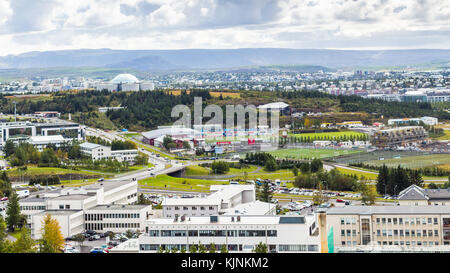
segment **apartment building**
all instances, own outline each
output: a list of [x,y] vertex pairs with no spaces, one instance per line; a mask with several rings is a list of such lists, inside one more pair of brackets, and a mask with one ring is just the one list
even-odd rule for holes
[[329,209],[326,213],[326,222],[328,229],[332,234],[334,247],[343,249],[350,247],[364,246],[369,245],[411,247],[430,247],[450,245],[450,206],[348,206]]
[[182,217],[178,220],[165,218],[152,219],[145,221],[145,233],[138,238],[139,249],[135,249],[136,252],[145,253],[157,252],[162,246],[162,250],[176,248],[180,250],[184,247],[188,252],[191,245],[202,244],[208,248],[213,242],[218,252],[224,244],[229,252],[251,252],[260,243],[267,244],[269,252],[291,253],[320,252],[320,243],[315,215],[293,216],[267,215],[262,216],[248,215],[217,215],[193,217]]

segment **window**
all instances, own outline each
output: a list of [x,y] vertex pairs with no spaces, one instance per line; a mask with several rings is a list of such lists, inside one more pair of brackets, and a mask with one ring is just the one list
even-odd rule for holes
[[267,236],[270,237],[276,237],[277,235],[277,230],[267,230]]
[[386,218],[382,218],[382,224],[386,224]]
[[427,235],[427,231],[425,230],[423,230],[423,233],[422,233],[425,238]]
[[377,236],[381,236],[381,230],[377,230]]
[[398,230],[394,230],[394,236],[398,236]]
[[379,224],[380,224],[380,218],[376,218],[376,223]]
[[432,224],[432,218],[431,218],[426,219],[428,220],[428,224]]
[[434,218],[434,224],[437,225],[438,223],[438,218]]
[[399,224],[402,225],[403,223],[403,218],[399,218]]
[[341,236],[345,236],[345,230],[341,230]]
[[438,236],[438,230],[434,230],[434,236]]
[[405,236],[410,236],[410,232],[407,228],[407,230],[405,230]]
[[64,205],[59,205],[59,209],[64,209]]
[[210,206],[209,205],[209,210],[214,210],[214,207]]
[[392,219],[391,218],[387,218],[387,221],[389,224],[393,222],[391,221]]
[[188,207],[183,207],[183,210],[188,210]]
[[393,218],[393,224],[396,225],[397,223],[397,218]]
[[344,218],[340,218],[341,225],[344,225],[345,223],[345,222]]
[[198,230],[189,230],[188,232],[188,236],[191,236],[189,237],[194,236],[194,237],[198,236]]

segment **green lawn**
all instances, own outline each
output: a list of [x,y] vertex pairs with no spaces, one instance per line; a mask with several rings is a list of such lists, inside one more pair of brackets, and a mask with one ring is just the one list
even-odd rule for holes
[[141,180],[139,182],[140,185],[157,187],[166,188],[175,188],[189,190],[209,190],[210,185],[219,184],[229,184],[229,181],[218,181],[197,179],[183,178],[172,177],[167,175],[158,175],[158,176]]
[[188,176],[205,176],[210,174],[211,169],[204,167],[203,167],[196,165],[191,165],[186,167],[185,174]]
[[360,179],[363,177],[365,177],[365,179],[374,180],[376,180],[378,176],[378,174],[367,173],[367,172],[355,170],[351,170],[338,167],[335,168],[340,172],[340,173],[348,175],[352,175],[356,174],[359,180]]
[[60,175],[65,174],[80,174],[93,175],[97,175],[98,173],[92,171],[76,170],[60,168],[52,167],[28,167],[26,171],[21,171],[17,168],[14,168],[7,170],[7,174],[11,176],[30,175],[52,174]]
[[312,149],[304,148],[282,149],[270,152],[268,152],[277,158],[281,158],[302,159],[325,158],[349,154],[352,154],[360,152],[359,150],[344,150],[322,149],[318,149],[310,148]]
[[342,131],[338,132],[330,132],[314,133],[294,134],[289,134],[298,137],[310,137],[311,139],[315,139],[320,138],[323,140],[326,138],[330,138],[330,139],[342,137],[346,136],[348,140],[352,135],[353,137],[362,136],[366,135],[366,134],[358,132],[352,131]]
[[399,165],[406,168],[413,168],[411,169],[419,168],[435,166],[445,164],[449,164],[450,160],[450,154],[433,154],[429,155],[413,156],[407,157],[403,157],[396,159],[372,160],[365,163],[369,165],[380,166],[384,164],[389,167],[396,167]]

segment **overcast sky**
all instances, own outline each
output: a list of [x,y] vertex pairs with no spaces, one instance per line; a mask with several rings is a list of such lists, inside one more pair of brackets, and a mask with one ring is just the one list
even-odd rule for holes
[[450,48],[450,0],[256,0],[80,0],[0,0],[0,55],[15,54],[28,51],[36,51],[89,48],[139,49],[234,48],[257,47],[311,48],[367,49]]

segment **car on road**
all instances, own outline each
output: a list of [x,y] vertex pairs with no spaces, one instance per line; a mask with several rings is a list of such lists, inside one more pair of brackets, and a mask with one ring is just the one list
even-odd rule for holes
[[8,197],[2,197],[4,198],[0,198],[0,201],[7,201],[8,199]]
[[90,252],[91,253],[107,253],[107,252],[104,248],[100,247],[95,247],[91,249]]
[[336,202],[340,203],[344,203],[345,201],[341,199],[336,199]]
[[104,181],[104,178],[100,178],[99,177],[98,182],[100,182]]
[[79,253],[81,252],[77,249],[69,245],[66,245],[63,251],[65,253]]

